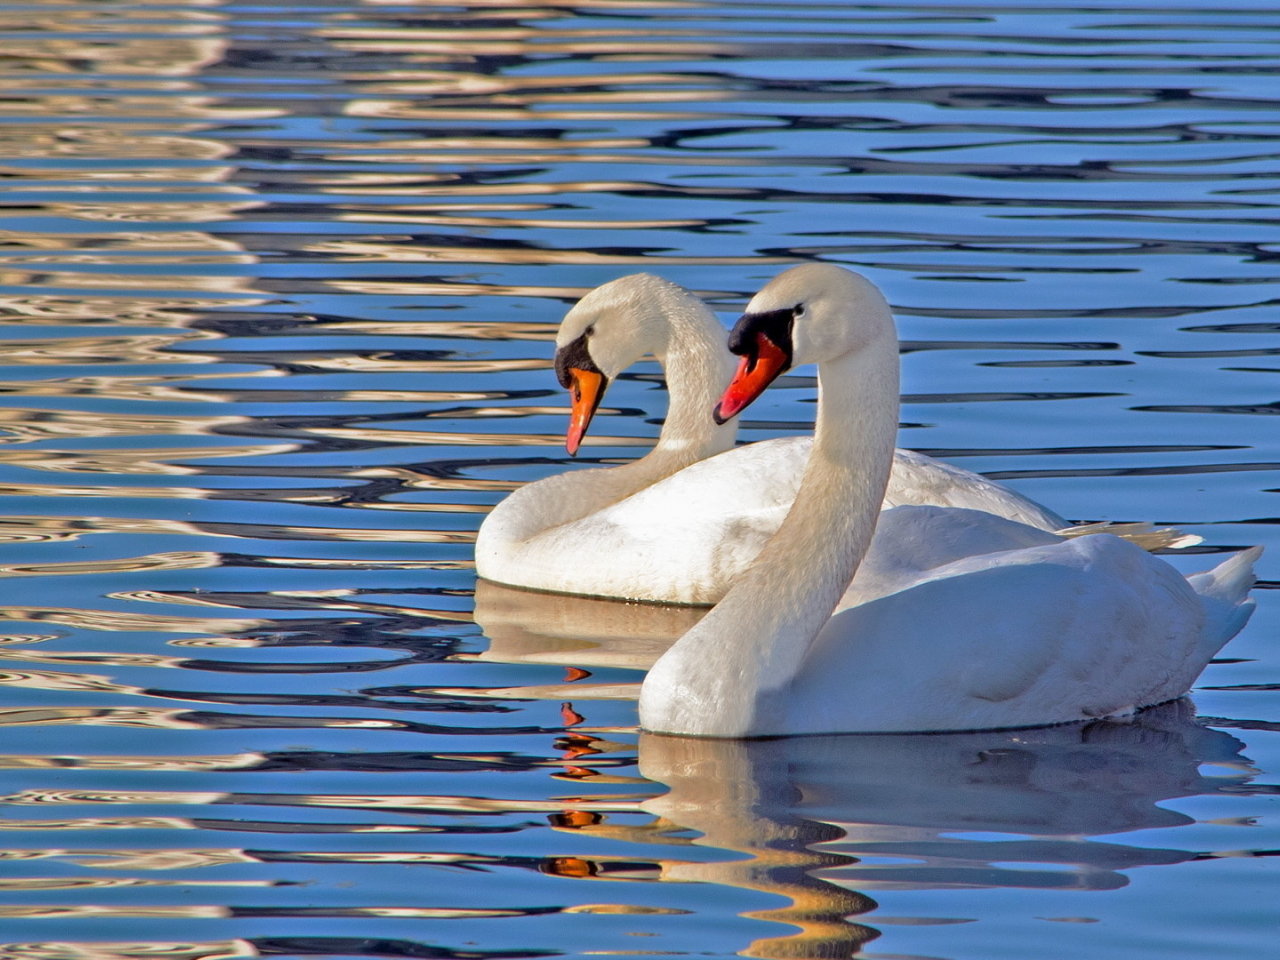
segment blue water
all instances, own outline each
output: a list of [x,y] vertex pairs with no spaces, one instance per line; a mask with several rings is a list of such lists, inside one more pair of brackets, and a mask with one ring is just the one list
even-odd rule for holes
[[[619,955],[920,958],[1264,958],[1275,954],[1280,752],[1278,557],[1280,197],[1280,13],[1264,2],[1055,4],[648,1],[261,3],[36,1],[0,4],[0,326],[6,341],[0,387],[0,724],[0,960],[242,960],[253,957],[496,958]],[[1202,535],[1205,544],[1170,560],[1189,573],[1246,544],[1265,544],[1255,616],[1185,701],[1122,723],[991,734],[709,743],[638,735],[633,702],[591,697],[592,685],[635,683],[641,675],[581,640],[678,636],[696,612],[475,591],[471,541],[486,509],[517,484],[562,470],[567,403],[550,368],[553,330],[569,304],[602,281],[646,269],[698,290],[730,323],[752,292],[788,264],[814,259],[850,265],[877,282],[893,304],[904,343],[902,443],[1001,479],[1075,520],[1152,520]],[[577,463],[619,462],[644,453],[665,410],[656,364],[642,364],[614,384]],[[805,431],[814,415],[812,370],[790,374],[747,412],[744,440]]]

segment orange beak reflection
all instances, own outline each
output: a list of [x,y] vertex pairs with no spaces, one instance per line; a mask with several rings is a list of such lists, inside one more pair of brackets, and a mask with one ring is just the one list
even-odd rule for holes
[[722,424],[738,414],[759,396],[791,363],[787,353],[762,332],[757,332],[755,350],[741,358],[738,369],[713,412],[716,422]]
[[571,416],[566,435],[565,447],[570,456],[575,456],[583,438],[603,396],[606,379],[600,372],[571,367],[567,370],[570,381]]

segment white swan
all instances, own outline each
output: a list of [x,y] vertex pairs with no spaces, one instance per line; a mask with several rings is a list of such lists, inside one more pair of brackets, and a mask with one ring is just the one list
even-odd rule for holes
[[[819,364],[819,403],[814,444],[795,503],[779,531],[716,607],[658,660],[645,679],[640,696],[640,724],[652,732],[727,737],[839,732],[964,730],[1043,725],[1122,714],[1183,695],[1215,652],[1244,625],[1254,606],[1247,596],[1260,547],[1248,549],[1208,572],[1184,578],[1162,560],[1109,533],[1066,539],[975,511],[907,506],[879,513],[892,462],[898,410],[898,346],[889,307],[872,283],[838,266],[810,264],[787,270],[755,296],[729,341],[744,360],[716,412],[718,420],[734,416],[791,364]],[[875,536],[907,537],[909,548],[878,573],[879,585],[841,600]],[[1011,549],[946,561],[950,542],[979,538],[989,550],[1003,538]]]
[[[574,400],[566,447],[575,454],[609,381],[649,352],[663,365],[670,388],[669,413],[653,450],[640,460],[620,467],[574,471],[528,484],[508,496],[483,522],[476,545],[477,574],[499,583],[563,593],[690,604],[710,604],[719,600],[777,529],[793,501],[813,439],[807,436],[768,440],[733,449],[737,419],[717,425],[706,413],[734,375],[735,359],[724,347],[725,331],[710,309],[684,288],[649,274],[622,277],[588,293],[564,318],[557,336],[556,371]],[[884,505],[927,504],[973,508],[1051,531],[1069,526],[1063,517],[982,476],[910,451],[897,450]],[[1154,538],[1153,546],[1182,545],[1200,540],[1135,524],[1122,527]]]

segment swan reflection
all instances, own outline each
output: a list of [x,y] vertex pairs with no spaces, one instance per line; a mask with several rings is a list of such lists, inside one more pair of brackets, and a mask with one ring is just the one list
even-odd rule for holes
[[[669,793],[644,803],[645,809],[670,824],[702,833],[694,843],[749,854],[752,860],[670,864],[662,879],[720,883],[783,894],[794,906],[758,916],[796,924],[802,932],[789,938],[756,942],[746,954],[767,957],[844,957],[879,932],[843,918],[872,911],[877,905],[862,891],[940,888],[1051,888],[1086,891],[1110,890],[1127,885],[1126,869],[1194,860],[1196,852],[1127,844],[1119,834],[1191,824],[1192,818],[1159,805],[1162,801],[1213,792],[1248,778],[1253,771],[1238,754],[1243,745],[1231,735],[1196,724],[1193,705],[1185,700],[1143,712],[1129,722],[1100,722],[998,732],[921,735],[855,735],[744,741],[641,735],[639,764],[644,777],[668,785]],[[1217,775],[1201,772],[1204,764],[1218,765]]]
[[490,639],[490,646],[478,659],[498,662],[542,663],[581,667],[616,667],[647,670],[666,649],[707,613],[709,608],[626,602],[529,591],[480,580],[476,583],[475,620]]
[[[644,778],[667,786],[669,792],[640,804],[656,820],[631,824],[605,813],[571,810],[551,817],[555,828],[623,842],[714,848],[748,855],[747,859],[705,862],[694,856],[663,858],[646,871],[629,857],[625,866],[570,857],[548,873],[575,878],[715,883],[781,895],[790,905],[748,915],[801,928],[798,933],[754,941],[744,956],[848,958],[877,936],[875,890],[1012,888],[1102,891],[1124,887],[1127,869],[1192,861],[1200,852],[1125,843],[1125,833],[1191,824],[1192,818],[1160,805],[1168,800],[1217,792],[1245,781],[1256,771],[1239,754],[1240,740],[1195,722],[1193,704],[1185,699],[1141,712],[1129,720],[956,734],[849,735],[742,740],[690,738],[641,733],[638,766]],[[481,581],[477,584],[476,619],[492,642],[479,659],[583,667],[613,666],[645,669],[706,610],[527,592]],[[591,763],[593,737],[584,734],[561,741],[571,763]],[[603,695],[575,682],[544,691],[582,701]],[[912,917],[911,924],[957,922],[957,918]]]

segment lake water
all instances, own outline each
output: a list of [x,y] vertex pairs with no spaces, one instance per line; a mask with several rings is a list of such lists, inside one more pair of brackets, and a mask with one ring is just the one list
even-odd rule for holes
[[[251,957],[398,957],[434,960],[616,955],[1090,960],[1273,957],[1280,934],[1275,854],[1280,848],[1280,434],[1280,11],[1260,0],[1088,3],[559,0],[221,2],[217,0],[35,0],[0,3],[0,328],[6,341],[0,385],[0,724],[0,959],[11,960],[244,960]],[[601,281],[647,269],[698,290],[731,322],[751,293],[787,264],[812,259],[848,264],[876,281],[894,305],[904,343],[903,444],[1003,480],[1075,520],[1158,520],[1205,537],[1173,562],[1188,573],[1243,545],[1266,543],[1254,620],[1203,675],[1193,699],[1117,723],[1007,733],[706,743],[638,735],[634,703],[599,694],[639,679],[622,648],[680,634],[697,612],[475,590],[471,541],[486,510],[516,484],[562,470],[567,404],[550,368],[552,335],[568,304]],[[644,363],[614,385],[577,463],[616,463],[643,453],[665,411],[657,365]],[[805,431],[814,415],[812,371],[800,369],[747,412],[744,440]]]

